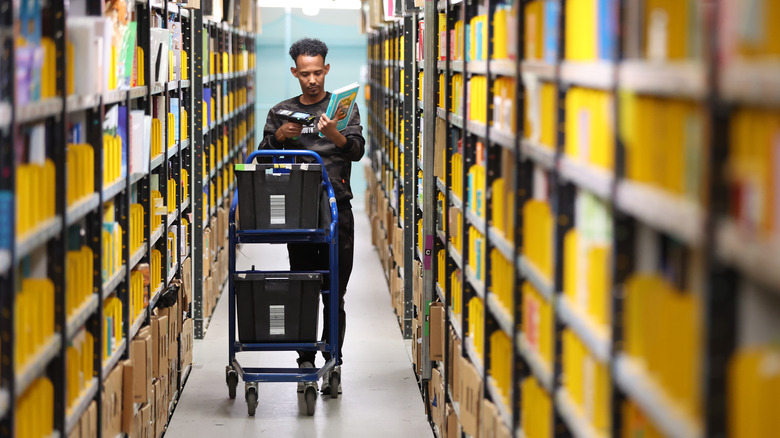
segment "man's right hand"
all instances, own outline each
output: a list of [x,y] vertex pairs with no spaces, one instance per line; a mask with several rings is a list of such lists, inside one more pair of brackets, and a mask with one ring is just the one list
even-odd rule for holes
[[301,124],[290,122],[286,122],[276,131],[275,136],[278,141],[282,142],[289,138],[293,139],[298,137],[301,134],[303,126]]

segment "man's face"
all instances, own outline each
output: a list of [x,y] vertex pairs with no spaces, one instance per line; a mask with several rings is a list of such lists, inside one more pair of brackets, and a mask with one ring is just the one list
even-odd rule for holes
[[291,68],[293,75],[299,80],[301,88],[303,94],[310,98],[316,98],[321,97],[325,94],[324,87],[324,81],[329,69],[329,64],[325,64],[322,55],[313,56],[299,55],[296,62],[296,67]]

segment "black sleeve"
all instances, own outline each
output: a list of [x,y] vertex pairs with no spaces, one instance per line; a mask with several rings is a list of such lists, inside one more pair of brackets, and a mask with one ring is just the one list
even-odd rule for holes
[[258,147],[258,149],[281,149],[284,147],[284,143],[279,141],[275,138],[275,132],[282,126],[283,122],[275,113],[276,107],[272,107],[269,111],[263,133],[263,138]]
[[357,103],[355,103],[353,107],[348,126],[341,133],[347,138],[347,142],[341,151],[350,161],[359,161],[363,157],[365,150],[365,140],[362,134],[362,127],[360,123],[360,116]]

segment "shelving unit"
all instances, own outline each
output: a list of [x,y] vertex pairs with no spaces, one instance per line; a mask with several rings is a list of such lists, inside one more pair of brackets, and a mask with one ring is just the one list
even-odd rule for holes
[[[112,430],[102,400],[113,390],[108,381],[130,356],[131,342],[164,311],[154,309],[164,290],[176,279],[184,281],[182,300],[203,285],[199,277],[189,274],[202,263],[203,212],[211,212],[216,199],[204,196],[203,157],[217,153],[202,146],[220,141],[230,155],[219,154],[218,175],[205,186],[219,184],[222,199],[232,188],[230,167],[253,140],[253,112],[254,34],[220,22],[203,22],[201,11],[165,2],[127,1],[127,27],[113,6],[80,1],[73,2],[49,1],[39,13],[48,18],[44,27],[19,26],[21,9],[28,3],[5,1],[0,5],[0,40],[3,46],[0,74],[0,229],[0,339],[0,436],[22,436],[20,413],[26,395],[43,378],[51,383],[53,402],[52,413],[36,412],[36,421],[52,425],[51,436],[68,437],[90,410],[99,437]],[[203,134],[203,30],[219,35],[220,68],[226,72],[224,114],[210,134]],[[160,367],[166,386],[166,403],[174,407],[191,368],[184,360],[193,333],[181,332],[189,318],[197,321],[202,302],[196,301],[192,308],[180,307],[179,321],[170,325],[170,363]],[[30,32],[39,32],[53,50],[40,69],[29,74],[41,76],[41,97],[14,81],[25,65],[25,45],[35,46],[36,40]],[[85,375],[78,395],[68,394],[71,358],[76,345],[93,353],[92,370],[77,370]],[[107,52],[96,54],[78,45],[77,37],[105,25],[118,41],[102,41]],[[127,71],[118,63],[109,69],[74,61],[85,52],[107,59],[120,59],[122,37],[127,44]],[[171,45],[168,61],[154,63],[154,34],[164,34]],[[52,329],[34,349],[21,341],[22,333],[34,326]],[[50,162],[52,178],[26,176],[26,168],[46,161]],[[145,119],[160,126],[159,135],[146,136],[132,123]],[[86,94],[79,88],[78,79],[88,70],[96,79]],[[34,290],[46,290],[43,284],[51,284],[51,294],[25,298]],[[152,419],[161,434],[167,418]],[[138,273],[145,273],[147,283],[137,290]],[[158,76],[157,68],[167,63],[169,76]]]
[[[458,2],[444,0],[416,8],[404,1],[395,18],[369,33],[370,94],[368,205],[374,240],[387,272],[396,313],[411,317],[414,366],[435,432],[447,434],[446,425],[461,424],[463,436],[477,435],[478,409],[486,409],[507,436],[617,437],[637,434],[687,437],[722,436],[737,429],[748,436],[748,416],[737,400],[775,377],[756,377],[759,353],[765,364],[779,356],[774,342],[780,334],[779,230],[775,224],[774,174],[772,139],[779,135],[777,42],[764,35],[753,40],[730,22],[750,16],[753,29],[771,26],[761,15],[779,12],[774,4],[751,16],[737,0],[712,1],[704,12],[695,1],[682,1],[674,11],[661,3],[558,0],[485,0]],[[477,408],[465,406],[453,386],[473,385],[473,380],[452,382],[452,368],[460,362],[476,369]],[[432,338],[431,302],[444,304],[443,360],[428,353],[443,340]],[[647,37],[659,16],[676,21],[682,34]],[[770,428],[766,414],[758,427]]]

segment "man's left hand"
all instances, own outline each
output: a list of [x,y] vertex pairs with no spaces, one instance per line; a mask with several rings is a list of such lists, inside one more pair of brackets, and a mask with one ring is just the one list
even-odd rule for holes
[[337,127],[337,122],[328,118],[326,114],[322,114],[318,122],[317,126],[320,132],[325,136],[332,141],[336,140],[340,134]]

